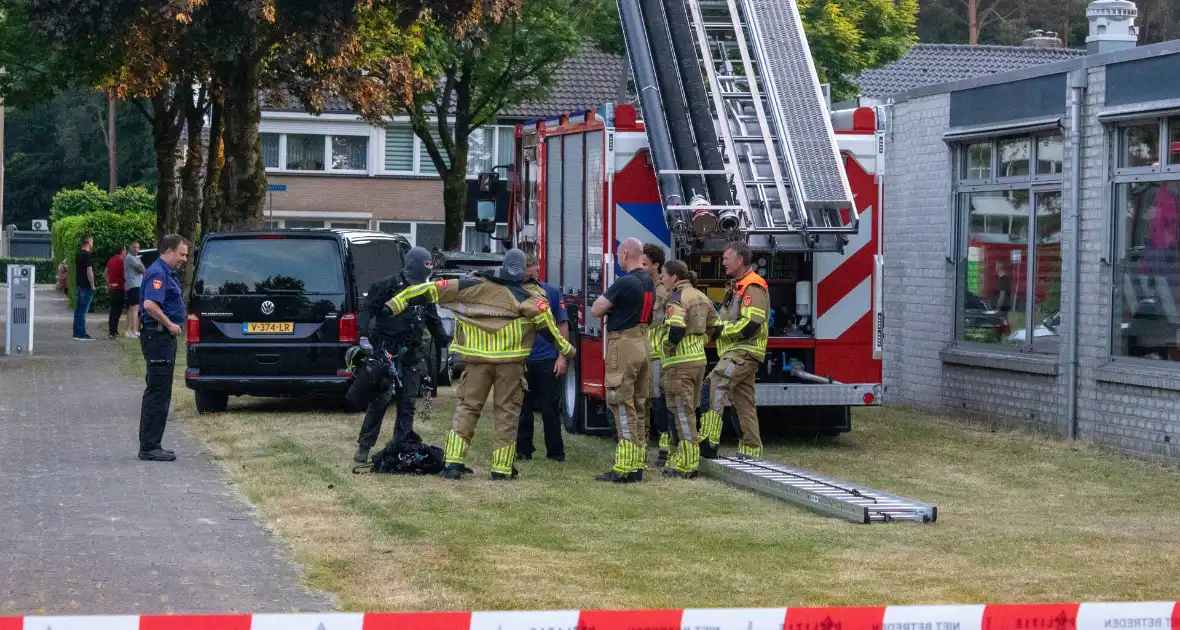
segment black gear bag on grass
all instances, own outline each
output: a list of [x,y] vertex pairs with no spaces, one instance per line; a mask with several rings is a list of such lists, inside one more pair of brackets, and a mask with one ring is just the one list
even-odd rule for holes
[[444,451],[439,447],[416,440],[412,437],[400,443],[390,440],[381,451],[372,455],[370,464],[356,467],[353,472],[362,472],[365,466],[371,466],[370,471],[376,473],[421,475],[432,475],[440,473],[445,465]]

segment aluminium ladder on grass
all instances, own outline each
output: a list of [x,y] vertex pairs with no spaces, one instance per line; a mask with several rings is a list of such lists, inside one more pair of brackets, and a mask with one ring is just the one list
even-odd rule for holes
[[757,458],[739,456],[700,460],[700,469],[706,475],[724,482],[778,498],[830,515],[861,523],[904,521],[934,523],[937,517],[937,508],[932,505]]
[[801,18],[793,0],[685,0],[710,102],[721,139],[726,173],[732,178],[741,212],[742,230],[749,233],[802,233],[805,241],[857,233],[860,222],[817,75],[803,31]]

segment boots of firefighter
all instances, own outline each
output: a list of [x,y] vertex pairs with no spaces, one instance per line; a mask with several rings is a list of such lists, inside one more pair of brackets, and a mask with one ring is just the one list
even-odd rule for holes
[[639,470],[628,473],[620,473],[614,470],[611,470],[596,477],[596,481],[618,483],[636,483],[643,481],[643,471]]
[[501,472],[497,472],[493,471],[490,476],[492,480],[509,480],[513,479],[518,476],[519,472],[514,465],[509,475]]
[[721,435],[722,421],[720,413],[711,409],[703,414],[701,418],[701,425],[699,433],[700,451],[700,455],[708,459],[712,459],[716,458]]
[[359,445],[354,456],[354,461],[362,464],[367,462],[369,458],[370,447],[368,446]]
[[656,463],[657,467],[666,467],[669,456],[669,434],[666,432],[661,432],[659,437],[658,452]]
[[460,480],[463,474],[469,471],[461,464],[447,464],[441,474],[442,477],[452,480]]

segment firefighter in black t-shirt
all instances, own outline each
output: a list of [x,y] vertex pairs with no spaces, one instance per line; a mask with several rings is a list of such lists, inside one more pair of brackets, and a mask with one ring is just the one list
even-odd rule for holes
[[606,401],[615,418],[618,439],[614,467],[596,479],[600,481],[626,483],[641,481],[646,464],[647,410],[650,393],[650,349],[647,334],[651,322],[655,296],[654,282],[642,266],[643,245],[638,239],[628,238],[619,245],[617,252],[619,266],[626,273],[614,282],[592,305],[591,314],[596,317],[607,316],[606,331],[607,340],[605,374]]

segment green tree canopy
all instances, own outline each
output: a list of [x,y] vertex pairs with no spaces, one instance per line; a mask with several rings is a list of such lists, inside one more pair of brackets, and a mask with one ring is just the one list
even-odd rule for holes
[[403,28],[388,10],[377,8],[361,12],[361,52],[356,59],[354,76],[339,87],[365,117],[378,121],[384,116],[406,113],[430,160],[443,178],[445,215],[444,247],[457,250],[461,238],[467,198],[468,141],[472,133],[494,122],[504,109],[544,99],[556,84],[559,65],[579,53],[584,42],[594,40],[594,20],[601,17],[603,0],[524,0],[520,6],[486,7],[479,20],[462,25],[460,38],[449,37],[438,25],[422,21]]
[[918,10],[918,0],[799,0],[799,8],[820,81],[830,84],[833,102],[856,96],[858,90],[852,81],[865,69],[879,67],[899,59],[918,41],[915,33]]

